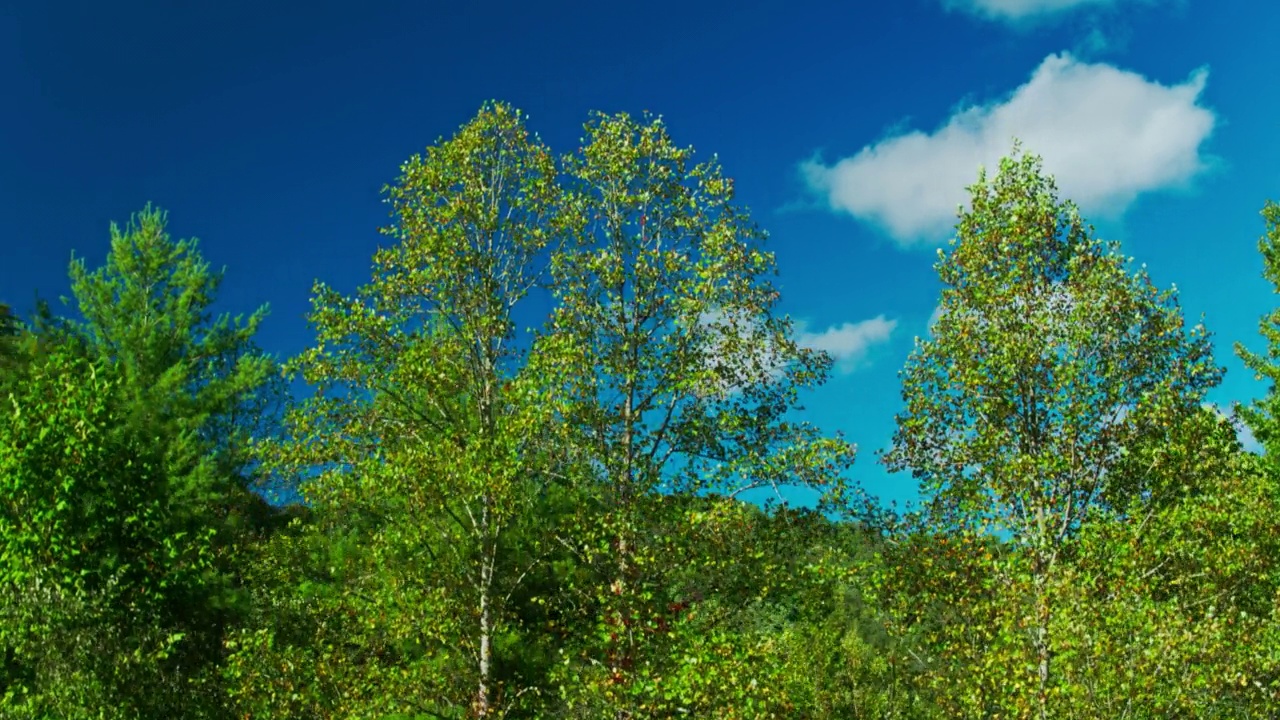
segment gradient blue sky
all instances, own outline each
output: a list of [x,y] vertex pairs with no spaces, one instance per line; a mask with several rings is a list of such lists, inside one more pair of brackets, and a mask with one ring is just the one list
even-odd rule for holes
[[509,100],[530,114],[530,126],[558,151],[573,149],[589,110],[662,113],[676,141],[719,156],[779,257],[784,310],[804,322],[804,339],[837,355],[837,375],[807,400],[810,418],[860,444],[853,476],[886,498],[911,499],[911,478],[886,474],[874,457],[889,441],[900,400],[897,372],[938,302],[933,260],[979,163],[994,164],[1016,134],[1038,154],[1105,237],[1118,240],[1163,285],[1176,282],[1189,316],[1204,315],[1229,376],[1212,400],[1225,405],[1263,392],[1230,352],[1236,340],[1258,348],[1257,318],[1277,302],[1260,275],[1258,211],[1266,197],[1280,198],[1279,4],[1257,0],[900,0],[893,2],[608,2],[485,3],[9,0],[0,6],[0,296],[25,314],[37,292],[52,299],[67,292],[66,265],[73,251],[98,264],[106,254],[109,221],[123,221],[150,200],[168,210],[174,235],[199,237],[211,263],[228,268],[220,308],[246,312],[267,301],[273,308],[261,341],[268,350],[288,356],[311,338],[303,318],[313,278],[350,291],[365,280],[386,214],[379,193],[405,159],[469,119],[485,99]]

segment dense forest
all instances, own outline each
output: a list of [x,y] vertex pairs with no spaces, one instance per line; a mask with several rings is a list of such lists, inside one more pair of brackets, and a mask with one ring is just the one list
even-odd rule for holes
[[[586,123],[580,148],[561,156],[544,146],[513,107],[491,102],[456,132],[405,162],[383,195],[391,213],[367,284],[348,296],[318,281],[312,291],[310,348],[287,360],[265,354],[254,338],[267,312],[214,314],[220,279],[192,240],[171,239],[164,211],[148,206],[112,231],[103,267],[72,261],[66,313],[47,303],[26,316],[0,315],[0,719],[641,718],[1270,718],[1280,702],[1280,439],[1280,309],[1262,316],[1266,354],[1235,350],[1272,391],[1228,415],[1204,399],[1223,377],[1205,327],[1186,323],[1176,297],[1090,228],[1031,152],[1016,146],[993,173],[979,172],[936,267],[943,289],[936,321],[901,370],[903,402],[892,447],[877,460],[919,483],[921,503],[905,512],[886,506],[854,483],[855,445],[805,422],[801,399],[828,379],[831,357],[798,343],[792,322],[778,312],[774,258],[715,158],[699,160],[655,118],[597,114]],[[1266,278],[1280,289],[1280,205],[1266,204],[1261,245]],[[1266,451],[1245,452],[1237,436],[1246,426]]]

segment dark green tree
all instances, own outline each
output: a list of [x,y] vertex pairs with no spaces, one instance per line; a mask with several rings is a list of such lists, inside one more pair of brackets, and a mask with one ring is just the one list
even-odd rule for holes
[[[178,526],[172,530],[190,537],[211,537],[215,562],[200,582],[168,593],[168,626],[185,637],[172,655],[189,682],[205,676],[221,656],[222,633],[243,610],[244,594],[237,590],[241,550],[270,526],[275,512],[254,489],[258,476],[249,453],[249,440],[271,430],[273,407],[282,400],[284,387],[275,361],[257,348],[253,339],[267,311],[264,306],[247,318],[212,312],[223,273],[211,270],[194,239],[175,240],[166,232],[167,214],[148,205],[123,227],[111,224],[109,251],[103,266],[92,270],[83,260],[73,260],[69,269],[73,318],[56,318],[46,305],[32,319],[35,355],[73,353],[96,365],[113,368],[116,421],[109,430],[125,438],[147,438]],[[193,685],[188,691],[193,705],[211,703],[218,690],[205,686],[200,700]]]
[[167,214],[148,205],[123,228],[111,225],[111,247],[103,267],[91,270],[82,259],[73,261],[69,269],[74,307],[83,320],[63,324],[94,359],[106,359],[118,364],[129,404],[129,422],[166,439],[166,461],[177,491],[190,495],[197,506],[223,502],[228,479],[247,486],[248,445],[260,418],[270,418],[269,407],[279,387],[273,381],[279,374],[272,359],[254,346],[254,338],[267,312],[265,305],[246,317],[211,313],[224,272],[214,272],[202,256],[196,239],[175,240],[166,232]]
[[5,386],[16,372],[19,359],[19,339],[21,332],[21,323],[8,305],[0,303],[0,387]]
[[88,361],[64,350],[35,359],[23,385],[9,393],[0,412],[0,645],[6,656],[0,675],[0,717],[130,718],[170,717],[188,707],[184,670],[173,655],[184,637],[170,614],[170,604],[201,584],[212,559],[207,536],[188,534],[171,496],[159,449],[143,434],[121,430],[127,398],[112,365]]

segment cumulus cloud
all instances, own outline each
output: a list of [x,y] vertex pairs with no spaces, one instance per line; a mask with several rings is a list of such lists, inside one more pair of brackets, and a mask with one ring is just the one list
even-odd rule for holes
[[1085,212],[1094,216],[1118,216],[1142,192],[1184,185],[1207,165],[1200,148],[1215,126],[1216,114],[1198,103],[1207,81],[1207,71],[1199,68],[1180,84],[1166,85],[1104,63],[1085,63],[1066,53],[1047,57],[1024,84],[1003,100],[961,109],[932,133],[913,131],[895,134],[829,166],[815,158],[800,165],[809,188],[825,197],[831,209],[846,212],[881,227],[901,245],[936,243],[945,239],[954,223],[956,209],[966,198],[965,188],[975,180],[979,165],[994,169],[1018,137],[1026,149],[1043,157],[1045,170],[1055,176],[1062,197],[1075,200]]
[[958,9],[995,20],[1018,21],[1034,17],[1056,14],[1065,11],[1090,7],[1097,7],[1115,4],[1115,0],[944,0],[944,4],[950,9]]
[[852,372],[866,357],[869,351],[873,346],[887,342],[899,323],[896,319],[887,319],[883,314],[873,318],[854,323],[847,322],[837,326],[832,326],[820,332],[810,332],[804,327],[799,328],[796,339],[800,345],[814,349],[825,351],[832,356],[835,369],[842,373]]

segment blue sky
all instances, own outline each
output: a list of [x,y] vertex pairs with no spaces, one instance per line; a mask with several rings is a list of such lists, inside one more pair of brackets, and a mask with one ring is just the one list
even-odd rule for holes
[[894,2],[672,2],[309,3],[13,0],[0,5],[0,296],[26,313],[36,292],[52,299],[67,292],[66,265],[73,251],[97,264],[106,255],[109,221],[124,221],[149,200],[168,210],[173,234],[198,237],[210,262],[228,269],[221,308],[247,312],[267,301],[273,308],[261,342],[283,356],[302,350],[311,336],[303,319],[313,278],[350,291],[365,280],[386,214],[379,192],[408,157],[464,123],[487,98],[511,101],[530,115],[530,126],[558,151],[573,149],[589,110],[661,113],[677,142],[718,155],[779,259],[784,311],[803,322],[803,340],[837,355],[837,376],[806,400],[810,419],[857,442],[861,453],[852,475],[884,498],[911,499],[911,478],[886,475],[873,454],[888,443],[899,402],[897,373],[938,302],[933,260],[979,163],[993,165],[1016,134],[1045,164],[1105,238],[1116,239],[1163,285],[1176,282],[1189,317],[1204,316],[1229,375],[1211,400],[1224,405],[1262,393],[1230,351],[1237,340],[1258,349],[1257,318],[1276,303],[1256,252],[1262,202],[1280,196],[1280,53],[1274,48],[1280,5],[1259,0],[898,0]]

